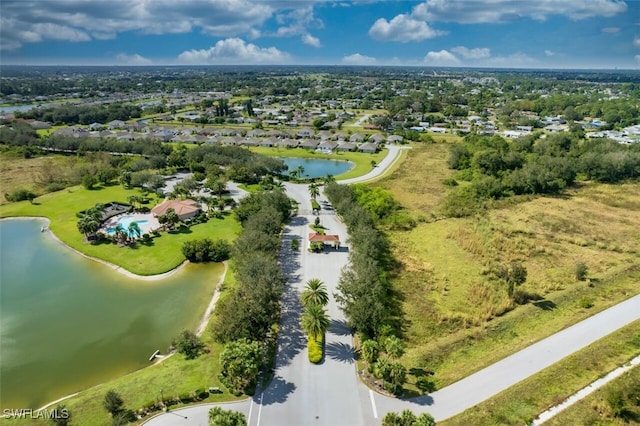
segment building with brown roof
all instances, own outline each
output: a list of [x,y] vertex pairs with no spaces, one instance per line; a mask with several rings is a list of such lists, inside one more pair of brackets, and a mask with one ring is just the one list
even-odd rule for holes
[[169,209],[173,209],[178,215],[181,221],[187,220],[196,216],[200,213],[200,209],[195,201],[190,199],[186,199],[184,200],[169,200],[159,204],[152,209],[151,211],[156,217],[164,215]]

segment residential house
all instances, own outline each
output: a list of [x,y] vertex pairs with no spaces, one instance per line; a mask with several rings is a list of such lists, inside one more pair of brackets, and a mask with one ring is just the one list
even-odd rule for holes
[[370,135],[368,141],[373,143],[380,144],[385,142],[385,137],[381,134],[378,133]]
[[337,151],[355,151],[357,148],[357,144],[354,142],[340,142],[336,148]]
[[284,148],[294,148],[298,146],[298,141],[293,139],[287,138],[288,139],[284,139],[277,141],[276,146]]
[[399,135],[391,135],[387,138],[387,142],[392,143],[399,143],[403,142],[404,139],[403,136]]
[[364,153],[374,153],[378,152],[379,148],[380,147],[376,144],[369,142],[365,143],[364,143],[359,146],[359,150]]
[[349,139],[349,142],[354,142],[356,143],[363,142],[365,138],[364,134],[359,133],[355,133],[351,135]]
[[108,123],[107,122],[107,127],[109,130],[113,130],[124,129],[126,125],[127,124],[123,121],[119,120],[114,120]]
[[310,149],[315,150],[318,146],[320,142],[316,140],[308,139],[303,139],[305,140],[301,140],[298,146],[299,147],[305,149]]
[[317,150],[322,152],[331,153],[338,145],[338,143],[333,141],[323,141],[317,146]]

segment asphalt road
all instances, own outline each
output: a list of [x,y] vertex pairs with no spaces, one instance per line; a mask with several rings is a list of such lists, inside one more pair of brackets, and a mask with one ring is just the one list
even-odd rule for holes
[[[323,196],[317,200],[324,206],[320,216],[327,234],[339,234],[344,248],[338,251],[326,249],[324,253],[310,253],[306,250],[308,243],[309,225],[316,217],[312,215],[295,216],[284,230],[281,264],[288,278],[282,302],[281,326],[274,378],[263,392],[258,393],[251,399],[221,406],[245,413],[251,426],[307,425],[351,426],[380,424],[383,416],[388,412],[409,409],[417,413],[428,412],[438,421],[455,415],[489,398],[640,317],[640,295],[634,297],[528,347],[460,381],[427,396],[408,400],[398,400],[371,392],[357,377],[351,335],[345,324],[343,315],[333,297],[341,270],[348,262],[347,230],[333,213]],[[318,278],[324,281],[331,295],[328,312],[332,322],[326,337],[325,356],[324,362],[316,366],[307,361],[306,338],[299,325],[301,309],[299,296],[304,283],[311,278]],[[174,411],[156,417],[144,424],[152,426],[187,425],[206,425],[208,411],[214,404],[207,404]],[[288,195],[300,202],[300,210],[311,210],[307,186],[287,183],[285,187]],[[401,148],[391,147],[390,153],[369,175],[341,182],[348,183],[368,180],[378,175],[396,160]],[[294,237],[300,239],[300,250],[291,251],[291,241]]]

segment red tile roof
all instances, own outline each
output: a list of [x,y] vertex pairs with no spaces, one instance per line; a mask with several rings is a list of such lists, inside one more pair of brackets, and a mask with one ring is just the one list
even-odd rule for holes
[[186,199],[188,200],[170,200],[162,203],[156,206],[152,209],[152,213],[158,216],[165,214],[169,208],[173,208],[176,213],[180,216],[189,214],[200,209],[196,205],[195,201]]
[[312,242],[334,242],[338,241],[339,243],[339,236],[337,235],[326,235],[315,233],[310,233],[309,236],[309,241]]

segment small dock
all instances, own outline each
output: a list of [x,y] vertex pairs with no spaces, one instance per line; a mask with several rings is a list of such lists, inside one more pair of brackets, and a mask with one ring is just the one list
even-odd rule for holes
[[152,361],[159,355],[160,351],[161,350],[156,350],[151,356],[149,359],[149,361]]

